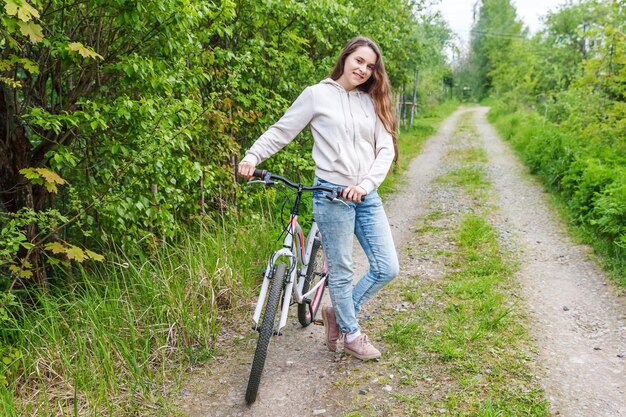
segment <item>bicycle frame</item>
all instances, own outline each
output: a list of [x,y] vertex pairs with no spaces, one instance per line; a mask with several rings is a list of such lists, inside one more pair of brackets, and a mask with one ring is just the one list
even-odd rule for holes
[[[285,236],[282,248],[273,253],[269,259],[265,271],[262,285],[253,316],[255,328],[259,333],[246,393],[246,402],[251,405],[256,399],[259,385],[269,346],[272,336],[277,335],[286,324],[289,310],[293,297],[298,304],[298,319],[304,327],[314,323],[315,315],[320,305],[328,274],[327,263],[317,223],[313,221],[309,233],[306,237],[298,221],[298,214],[304,192],[323,191],[329,200],[345,203],[339,198],[345,190],[341,187],[329,187],[318,185],[306,186],[301,183],[295,183],[283,177],[264,170],[255,169],[253,176],[262,179],[254,182],[262,182],[266,185],[274,185],[276,180],[296,190],[295,199],[285,231]],[[276,313],[281,310],[278,326],[276,328]],[[304,288],[308,290],[303,294]]]
[[[296,302],[302,304],[310,295],[315,293],[320,286],[325,285],[326,275],[304,294],[302,292],[305,277],[310,260],[310,256],[315,239],[320,239],[319,230],[314,220],[309,233],[305,240],[304,232],[298,222],[298,214],[291,213],[290,218],[282,248],[271,255],[265,271],[263,282],[253,317],[254,323],[258,326],[263,307],[275,265],[279,258],[288,258],[288,276],[284,290],[284,296],[282,305],[278,331],[286,325],[289,307],[293,296]],[[323,271],[327,272],[326,264]]]

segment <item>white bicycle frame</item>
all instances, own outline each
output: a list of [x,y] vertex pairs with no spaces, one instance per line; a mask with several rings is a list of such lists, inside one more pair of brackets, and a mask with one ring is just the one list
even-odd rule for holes
[[297,215],[292,214],[287,229],[282,249],[273,253],[267,264],[261,289],[253,317],[256,327],[258,327],[261,314],[277,260],[285,258],[289,260],[288,265],[286,282],[279,324],[277,332],[286,325],[289,307],[293,296],[296,302],[302,304],[305,298],[309,297],[316,292],[321,285],[325,285],[326,276],[322,277],[317,283],[304,294],[302,292],[313,245],[316,238],[321,239],[317,225],[314,220],[305,242],[304,232],[297,222]]

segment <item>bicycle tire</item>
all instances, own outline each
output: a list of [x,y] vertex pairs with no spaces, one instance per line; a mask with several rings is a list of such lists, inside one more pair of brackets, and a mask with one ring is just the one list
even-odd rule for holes
[[253,361],[246,392],[246,401],[248,405],[252,404],[256,399],[262,373],[264,367],[270,340],[274,333],[275,318],[282,292],[286,271],[286,264],[281,262],[276,265],[273,275],[268,300],[266,304]]
[[[315,286],[323,276],[325,272],[325,253],[323,247],[319,238],[316,238],[313,243],[309,263],[304,281],[302,292],[303,294],[309,291],[309,289]],[[298,320],[304,328],[313,322],[321,304],[321,300],[327,283],[321,285],[312,297],[311,308],[308,303],[298,304]]]

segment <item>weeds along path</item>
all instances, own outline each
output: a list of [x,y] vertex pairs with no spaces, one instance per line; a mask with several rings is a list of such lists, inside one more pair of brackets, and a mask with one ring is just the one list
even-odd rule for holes
[[[173,397],[173,408],[180,416],[244,416],[267,417],[318,416],[332,417],[351,416],[506,415],[544,415],[549,412],[544,396],[549,400],[551,413],[566,416],[626,416],[626,398],[624,391],[625,318],[626,305],[589,260],[584,248],[573,244],[564,234],[562,226],[547,206],[545,193],[530,178],[485,120],[486,108],[460,108],[442,124],[438,132],[425,143],[421,154],[413,160],[397,193],[388,197],[385,204],[401,261],[401,275],[370,302],[363,313],[362,326],[384,353],[380,362],[366,363],[326,351],[322,326],[300,327],[293,313],[283,335],[272,339],[257,401],[250,408],[245,405],[244,395],[256,338],[250,329],[250,315],[238,318],[238,325],[224,324],[218,356],[192,372],[187,382]],[[506,277],[488,292],[490,274],[485,282],[471,276],[472,284],[459,291],[461,284],[450,279],[476,267],[472,264],[475,254],[465,259],[457,241],[467,212],[474,213],[481,230],[488,225],[498,232],[494,244],[503,246],[502,274]],[[455,185],[442,180],[452,171],[472,174],[472,164],[463,167],[472,154],[485,156],[482,165],[487,173],[477,192],[458,178]],[[354,257],[358,276],[368,262],[359,248]],[[477,258],[495,258],[500,251],[489,249]],[[506,272],[512,259],[520,262],[516,273]],[[472,132],[462,131],[462,124],[471,124]],[[472,314],[487,309],[492,316]]]

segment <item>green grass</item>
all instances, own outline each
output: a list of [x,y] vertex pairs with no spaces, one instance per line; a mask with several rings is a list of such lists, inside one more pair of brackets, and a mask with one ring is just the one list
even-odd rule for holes
[[228,312],[242,307],[242,302],[250,293],[263,267],[264,259],[258,255],[267,251],[268,224],[258,221],[245,224],[223,222],[209,226],[198,224],[196,230],[172,244],[159,247],[142,261],[127,259],[121,254],[116,257],[110,256],[105,268],[83,273],[81,277],[45,292],[35,293],[30,303],[22,303],[13,314],[13,318],[0,329],[4,350],[12,346],[20,355],[3,369],[9,383],[0,390],[0,416],[39,416],[62,415],[100,416],[155,415],[157,409],[163,415],[169,415],[168,404],[164,399],[167,391],[189,365],[210,358],[220,328]]
[[485,177],[484,169],[480,166],[464,166],[453,170],[446,174],[438,178],[439,182],[465,187],[471,196],[479,197],[483,194],[484,190],[488,188],[490,184],[488,180]]
[[[455,231],[449,229],[451,214],[433,211],[422,219],[423,226],[418,230],[424,240],[429,241],[428,236],[439,234],[454,242],[453,250],[436,251],[449,272],[440,280],[422,282],[419,278],[402,286],[400,293],[406,301],[418,306],[418,311],[399,314],[387,323],[388,327],[382,334],[394,356],[402,358],[402,363],[396,369],[415,382],[416,390],[422,394],[407,399],[399,397],[404,414],[417,416],[441,414],[459,416],[540,416],[549,414],[542,392],[527,365],[530,349],[524,316],[521,308],[509,299],[517,290],[512,278],[516,266],[512,255],[501,250],[495,229],[487,222],[484,198],[491,189],[483,168],[487,159],[485,151],[474,144],[476,133],[466,119],[460,118],[457,135],[466,146],[456,149],[447,156],[455,167],[437,180],[442,185],[456,187],[458,191],[473,197],[471,213],[460,220]],[[440,219],[445,219],[446,228],[439,228]]]
[[426,114],[414,119],[413,128],[402,129],[398,141],[398,164],[384,182],[378,190],[383,194],[393,192],[397,187],[401,186],[401,178],[412,160],[420,153],[424,142],[436,132],[441,122],[456,110],[459,104],[457,101],[447,101],[436,107],[429,110]]
[[[354,416],[396,415],[401,416],[548,416],[548,405],[532,367],[533,348],[527,331],[528,325],[523,306],[517,304],[518,285],[513,278],[517,265],[514,254],[502,249],[496,229],[486,220],[490,207],[484,203],[492,189],[483,169],[486,158],[484,151],[475,145],[475,132],[460,119],[461,126],[454,151],[447,156],[451,170],[435,183],[457,194],[470,214],[462,215],[455,211],[444,211],[436,207],[420,219],[416,229],[418,245],[407,248],[407,255],[414,263],[429,259],[432,265],[442,265],[441,275],[403,276],[384,291],[392,304],[407,306],[402,309],[383,307],[379,317],[375,318],[379,323],[378,339],[382,339],[385,352],[378,366],[374,368],[360,367],[338,384],[352,384],[356,381],[378,379],[381,384],[392,383],[392,396],[371,396],[365,406],[362,396],[355,397],[350,406]],[[382,381],[383,375],[394,375],[394,379]]]
[[[418,394],[408,398],[397,396],[396,413],[419,416],[440,414],[459,416],[540,416],[549,414],[540,388],[527,366],[529,351],[525,320],[518,305],[508,301],[510,294],[516,291],[515,286],[510,280],[515,266],[500,250],[495,230],[481,216],[474,214],[464,218],[454,236],[457,251],[446,261],[450,271],[440,283],[414,281],[400,289],[405,300],[419,306],[418,311],[397,314],[387,322],[387,327],[382,333],[382,337],[389,349],[387,355],[402,359],[392,367],[408,381],[412,381]],[[445,387],[442,392],[433,382],[444,380]],[[436,299],[438,303],[428,304],[428,299]]]
[[471,147],[466,149],[461,157],[461,161],[465,163],[487,163],[487,156],[486,152],[483,148],[477,147]]
[[485,149],[475,144],[475,139],[478,134],[470,120],[472,113],[465,113],[459,117],[456,134],[456,138],[453,142],[457,145],[454,149],[449,151],[446,157],[455,168],[437,178],[438,182],[464,188],[473,198],[482,198],[486,190],[490,187],[490,183],[486,177],[484,165],[487,161],[487,155]]

